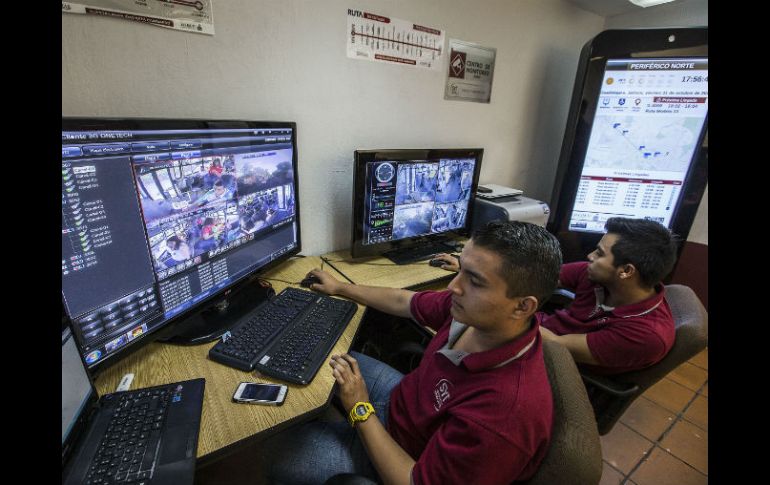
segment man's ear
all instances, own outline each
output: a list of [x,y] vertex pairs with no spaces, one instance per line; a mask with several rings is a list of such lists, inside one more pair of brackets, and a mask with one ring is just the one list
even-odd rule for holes
[[622,280],[627,280],[637,275],[638,273],[634,265],[629,263],[618,266],[618,277]]
[[528,296],[524,297],[520,297],[514,309],[513,317],[517,319],[524,319],[528,318],[536,312],[538,308],[539,304],[538,299],[534,296]]

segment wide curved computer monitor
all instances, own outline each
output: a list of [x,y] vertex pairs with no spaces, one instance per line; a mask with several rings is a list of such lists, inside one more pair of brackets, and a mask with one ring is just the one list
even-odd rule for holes
[[[301,251],[297,189],[296,123],[290,122],[172,119],[120,119],[62,118],[62,301],[85,361],[93,371],[114,362],[122,356],[159,335],[191,343],[216,339],[235,321],[224,297],[237,295],[239,289],[258,287],[252,281],[257,273]],[[220,316],[201,320],[199,315]]]
[[441,246],[451,235],[467,235],[471,222],[473,206],[483,153],[481,148],[466,149],[413,149],[391,150],[359,150],[354,153],[353,215],[351,252],[354,258],[366,256],[383,255],[400,264],[427,258],[434,252],[450,252],[451,246]]

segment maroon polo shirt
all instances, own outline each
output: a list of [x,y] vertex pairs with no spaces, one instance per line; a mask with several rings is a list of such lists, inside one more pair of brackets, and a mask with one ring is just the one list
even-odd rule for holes
[[581,365],[599,374],[615,374],[644,368],[661,360],[672,347],[675,339],[675,326],[669,306],[665,299],[665,290],[662,284],[655,285],[656,294],[644,301],[607,310],[602,306],[604,299],[604,288],[588,280],[587,273],[588,262],[563,264],[560,274],[560,282],[562,286],[575,292],[575,299],[567,310],[558,310],[552,315],[543,314],[542,325],[558,335],[571,334],[587,334],[586,338],[589,349],[600,365]]
[[416,484],[508,484],[516,480],[526,480],[533,475],[547,451],[551,432],[553,408],[551,391],[544,364],[538,318],[533,319],[533,327],[513,342],[491,350],[477,353],[467,353],[450,348],[468,327],[454,320],[450,314],[451,292],[426,291],[414,295],[411,302],[411,313],[416,321],[437,330],[437,335],[431,340],[417,369],[405,376],[391,394],[388,424],[388,432],[416,462],[412,472],[412,481]]

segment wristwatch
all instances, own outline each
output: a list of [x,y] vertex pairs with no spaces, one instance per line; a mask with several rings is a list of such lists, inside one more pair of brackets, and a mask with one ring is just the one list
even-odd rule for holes
[[368,402],[356,402],[349,414],[349,420],[350,424],[354,427],[357,422],[363,422],[367,420],[372,414],[375,414],[375,410],[372,405]]

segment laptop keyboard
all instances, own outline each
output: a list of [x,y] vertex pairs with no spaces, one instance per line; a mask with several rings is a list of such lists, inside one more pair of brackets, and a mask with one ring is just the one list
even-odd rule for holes
[[161,432],[166,418],[169,401],[174,388],[154,388],[147,390],[131,391],[119,394],[119,399],[109,425],[95,456],[85,482],[89,485],[138,482],[151,479],[159,450]]

